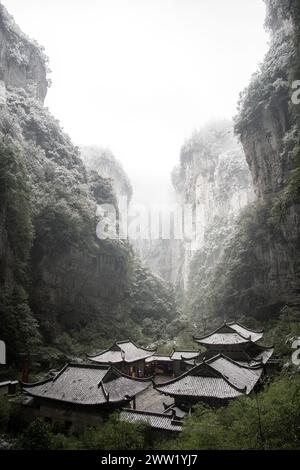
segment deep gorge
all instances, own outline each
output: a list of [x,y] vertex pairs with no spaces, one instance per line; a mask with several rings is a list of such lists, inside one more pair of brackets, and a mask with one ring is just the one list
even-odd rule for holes
[[[170,192],[170,206],[178,208],[180,225],[184,222],[187,206],[194,236],[184,233],[182,237],[152,237],[99,237],[98,227],[111,207],[116,217],[115,234],[121,234],[121,202],[125,197],[127,211],[134,205],[139,186],[126,170],[126,158],[118,160],[117,152],[101,146],[102,130],[95,127],[98,143],[77,146],[45,104],[51,83],[48,57],[43,48],[25,34],[0,2],[0,450],[89,450],[109,452],[116,450],[157,452],[188,451],[196,454],[200,450],[292,450],[300,448],[300,105],[291,98],[300,79],[300,0],[263,0],[266,7],[265,27],[269,35],[268,52],[240,96],[235,117],[211,119],[186,136],[178,155],[174,155],[169,188],[159,188],[165,161],[149,165],[148,138],[157,139],[156,146],[168,158],[157,128],[145,113],[147,97],[137,89],[138,107],[126,112],[134,130],[130,151],[137,152],[143,172],[155,175],[151,196]],[[101,70],[106,98],[112,108],[110,117],[123,123],[125,104],[116,98],[118,86],[134,101],[120,77],[114,77],[115,45],[126,38],[115,28],[113,34],[112,55],[108,54],[111,70]],[[77,74],[85,79],[84,99],[94,100],[95,91],[78,50],[70,48],[79,55]],[[134,55],[142,69],[156,37],[151,25],[151,37],[145,52],[135,48],[139,38],[134,37]],[[150,73],[154,104],[158,98],[163,109],[168,102]],[[141,129],[131,116],[142,111],[147,139],[136,135]],[[183,65],[185,80],[184,100],[197,100],[189,91],[191,77]],[[213,5],[213,28],[220,29],[221,3]],[[98,37],[81,35],[85,53],[98,50],[88,41]],[[156,24],[163,27],[162,51],[168,43],[160,9]],[[157,58],[155,74],[161,79],[169,60],[165,69]],[[79,116],[86,130],[91,124],[91,114]],[[176,119],[166,126],[175,142]],[[119,58],[124,76],[133,65]],[[168,83],[171,99],[179,92]],[[137,77],[129,75],[136,87],[144,73]],[[124,139],[123,126],[115,141]],[[182,31],[194,33],[190,16],[191,24]],[[174,105],[174,115],[180,108],[180,99]],[[113,112],[114,98],[118,105],[118,113]],[[70,113],[77,113],[75,99]],[[113,24],[119,24],[113,10]],[[235,62],[232,74],[241,66]],[[144,233],[136,223],[136,232]]]
[[178,204],[189,203],[202,211],[201,235],[193,245],[179,241],[159,240],[141,247],[141,260],[130,242],[96,239],[96,204],[107,203],[117,205],[120,195],[132,196],[132,187],[124,170],[109,151],[94,147],[76,148],[43,104],[49,84],[47,58],[43,50],[24,35],[1,4],[1,63],[1,205],[0,216],[1,316],[0,336],[7,341],[9,357],[16,362],[19,353],[39,348],[42,363],[48,364],[49,350],[57,360],[84,354],[87,347],[104,347],[112,338],[130,336],[139,341],[161,341],[170,345],[192,320],[200,328],[221,318],[254,317],[260,322],[279,315],[285,305],[298,310],[299,306],[299,108],[291,104],[292,82],[299,72],[299,1],[292,1],[289,7],[277,1],[267,1],[267,25],[271,36],[270,51],[247,89],[243,92],[234,124],[229,121],[211,123],[196,132],[182,146],[179,164],[171,174]]

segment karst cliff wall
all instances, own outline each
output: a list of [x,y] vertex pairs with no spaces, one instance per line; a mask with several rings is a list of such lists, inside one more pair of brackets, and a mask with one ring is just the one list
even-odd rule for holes
[[[11,363],[20,361],[19,352],[33,353],[44,366],[86,353],[92,348],[103,348],[117,338],[131,337],[143,341],[151,335],[157,339],[166,332],[165,325],[171,322],[176,313],[171,294],[165,286],[149,272],[141,267],[128,241],[100,240],[95,236],[98,219],[96,214],[97,204],[117,204],[117,196],[110,178],[84,166],[79,150],[61,128],[59,123],[43,105],[48,85],[47,62],[41,48],[22,33],[4,7],[0,4],[0,55],[1,77],[0,132],[0,336],[7,344],[8,359]],[[152,330],[155,317],[157,332]]]
[[205,244],[206,251],[223,243],[222,253],[213,269],[208,269],[205,252],[201,249],[194,258],[191,267],[192,274],[189,286],[189,310],[198,321],[206,317],[237,318],[244,316],[254,316],[263,320],[279,313],[285,305],[298,309],[300,300],[300,258],[299,254],[300,238],[299,216],[300,186],[299,105],[295,105],[291,99],[294,92],[293,82],[299,78],[300,65],[299,56],[300,45],[299,24],[300,4],[298,0],[287,2],[272,0],[266,0],[267,13],[266,26],[270,32],[270,48],[259,70],[254,74],[250,84],[241,95],[238,114],[235,120],[235,131],[242,144],[257,199],[244,210],[231,229],[227,238],[212,230],[208,232]]
[[186,204],[191,205],[193,209],[194,234],[191,240],[184,239],[184,268],[185,285],[187,285],[191,260],[196,252],[204,247],[207,233],[214,224],[221,230],[223,225],[231,223],[245,206],[255,199],[249,171],[246,164],[241,146],[234,135],[231,121],[221,121],[209,124],[194,134],[182,147],[179,167],[175,168],[172,177],[178,200],[182,207]]

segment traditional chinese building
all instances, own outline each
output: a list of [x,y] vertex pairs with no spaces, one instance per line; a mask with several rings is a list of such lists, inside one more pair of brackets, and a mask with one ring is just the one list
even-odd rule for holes
[[151,350],[137,346],[135,343],[129,340],[115,342],[110,348],[95,355],[88,355],[88,359],[92,362],[104,365],[112,365],[126,374],[133,377],[144,377],[145,373],[145,360],[155,353],[156,349]]
[[170,357],[173,362],[173,369],[174,375],[175,377],[180,375],[185,372],[190,368],[188,365],[187,361],[194,361],[198,359],[200,355],[200,351],[190,350],[176,350],[174,349]]
[[192,408],[196,403],[201,402],[205,403],[211,406],[218,406],[226,404],[233,399],[251,393],[257,385],[261,377],[263,370],[262,366],[256,365],[252,366],[241,364],[223,355],[218,355],[209,360],[202,362],[175,379],[155,386],[158,391],[175,399],[175,404],[181,408],[186,409]]
[[99,425],[112,411],[127,406],[135,407],[135,397],[152,385],[151,380],[139,379],[130,377],[110,366],[90,364],[67,364],[58,374],[43,381],[31,384],[22,383],[22,388],[27,397],[25,403],[27,415],[31,418],[41,417],[51,424],[59,426],[64,430],[70,432],[81,432],[87,426]]
[[233,360],[227,357],[222,354],[220,354],[206,361],[212,368],[228,378],[231,383],[235,385],[239,388],[246,388],[245,393],[249,395],[252,391],[256,391],[260,385],[263,374],[263,368],[262,364],[247,365]]
[[222,353],[235,360],[249,364],[262,363],[266,364],[272,356],[274,349],[271,347],[265,347],[256,343],[263,337],[263,330],[256,331],[243,326],[237,322],[232,322],[230,323],[226,323],[214,331],[209,334],[199,337],[194,336],[193,339],[201,346],[205,347],[206,351],[201,356],[201,358],[206,359],[214,356],[219,353]]
[[182,350],[178,350],[178,351],[174,349],[170,356],[166,356],[155,354],[147,358],[146,359],[146,370],[149,375],[156,375],[177,376],[181,374],[186,371],[189,367],[186,361],[191,360],[197,359],[200,355],[200,351]]
[[173,362],[170,356],[166,356],[155,354],[151,356],[150,356],[145,360],[146,368],[146,374],[149,375],[167,375],[173,376],[174,372],[173,367]]

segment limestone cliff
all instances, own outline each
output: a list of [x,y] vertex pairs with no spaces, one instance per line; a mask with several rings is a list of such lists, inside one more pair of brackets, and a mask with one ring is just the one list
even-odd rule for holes
[[[253,78],[249,86],[241,95],[238,114],[235,124],[235,130],[241,140],[252,177],[255,190],[258,199],[243,212],[234,225],[228,237],[224,238],[222,253],[213,270],[205,269],[207,256],[202,251],[193,259],[190,287],[190,310],[198,321],[207,316],[230,318],[245,315],[255,316],[263,320],[271,315],[278,315],[285,304],[299,309],[300,277],[300,257],[299,196],[300,180],[299,176],[300,156],[299,136],[300,114],[299,105],[294,105],[291,99],[294,90],[292,84],[294,80],[299,79],[300,63],[299,53],[300,49],[299,31],[300,21],[300,2],[296,0],[285,2],[277,0],[266,0],[267,12],[266,25],[271,34],[270,48],[260,68]],[[207,235],[207,247],[214,247],[222,241],[223,233],[212,230]]]
[[[191,239],[185,232],[182,239],[140,241],[135,244],[141,252],[143,261],[155,272],[175,286],[176,293],[181,301],[185,296],[185,292],[188,288],[191,263],[195,264],[195,260],[203,251],[203,258],[198,269],[198,275],[201,270],[204,281],[208,271],[212,270],[222,253],[225,241],[224,234],[229,235],[241,210],[255,199],[251,177],[242,148],[233,132],[232,122],[224,120],[206,125],[185,142],[181,150],[180,159],[180,165],[173,170],[172,181],[175,191],[175,201],[183,212],[186,205],[190,206],[193,214],[193,234]],[[221,234],[219,241],[212,245],[208,246],[207,239],[212,232]],[[194,288],[201,292],[198,278],[198,285]]]
[[[111,180],[94,171],[87,171],[80,157],[80,152],[62,130],[58,122],[43,105],[47,87],[47,68],[41,48],[31,41],[20,31],[4,8],[0,4],[0,44],[2,75],[0,116],[0,338],[6,341],[9,361],[18,363],[20,352],[34,352],[42,363],[49,366],[48,362],[86,353],[88,349],[104,347],[115,338],[126,337],[144,341],[156,329],[154,336],[157,340],[166,333],[166,327],[177,314],[170,291],[140,265],[128,243],[111,240],[99,240],[96,235],[96,205],[103,202],[117,204]],[[127,180],[124,186],[129,190]]]
[[41,47],[36,43],[28,38],[18,27],[11,16],[7,12],[4,6],[0,4],[0,83],[11,86],[25,89],[33,96],[42,102],[44,101],[47,91],[48,86],[47,73],[47,59]]
[[267,211],[270,223],[266,229],[268,240],[267,247],[257,246],[256,256],[262,270],[254,273],[250,282],[255,283],[259,280],[268,292],[267,303],[275,308],[283,304],[298,306],[300,302],[300,256],[299,252],[300,240],[300,180],[299,176],[300,156],[300,112],[299,105],[293,104],[291,97],[293,93],[293,81],[299,79],[300,63],[300,38],[299,33],[300,21],[300,1],[283,2],[266,0],[267,10],[266,26],[270,29],[271,38],[270,49],[259,71],[254,77],[249,87],[241,96],[240,109],[236,122],[236,130],[241,139],[254,184],[261,206]]
[[[227,121],[220,121],[206,126],[192,136],[181,149],[180,166],[173,171],[173,183],[177,191],[178,199],[181,205],[189,204],[193,207],[194,223],[194,233],[191,241],[184,240],[183,244],[184,250],[184,268],[183,273],[185,286],[187,286],[191,260],[197,251],[204,248],[208,232],[213,225],[216,231],[222,232],[223,227],[233,223],[242,208],[254,199],[254,195],[249,171],[247,167],[242,149],[233,133],[232,123]],[[206,256],[210,259],[207,268],[212,267],[212,254],[208,251]]]
[[163,239],[136,240],[132,242],[134,247],[138,253],[144,265],[148,266],[150,270],[162,279],[174,286],[174,291],[178,300],[181,302],[184,294],[184,277],[185,267],[184,244],[182,240],[170,239]]

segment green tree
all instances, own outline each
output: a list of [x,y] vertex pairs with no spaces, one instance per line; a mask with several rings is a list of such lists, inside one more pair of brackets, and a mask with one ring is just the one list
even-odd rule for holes
[[103,426],[96,428],[90,428],[84,433],[81,440],[83,448],[95,450],[101,449],[120,450],[132,450],[143,449],[146,444],[147,427],[143,424],[133,424],[125,422],[120,422],[117,415],[113,415]]
[[52,436],[50,428],[44,421],[40,419],[36,419],[31,423],[21,436],[18,443],[18,447],[28,450],[50,450],[52,443]]

